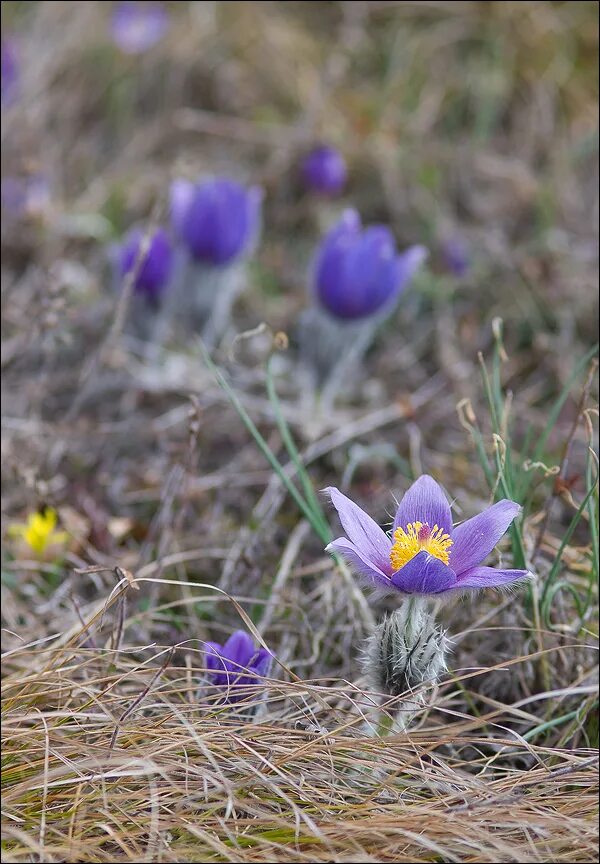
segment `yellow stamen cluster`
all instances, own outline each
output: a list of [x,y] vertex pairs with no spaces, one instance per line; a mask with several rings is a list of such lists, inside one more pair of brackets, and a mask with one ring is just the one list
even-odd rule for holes
[[392,548],[390,554],[391,565],[396,570],[400,569],[421,551],[425,551],[445,564],[449,564],[449,549],[453,543],[450,537],[436,523],[431,530],[427,524],[416,521],[407,525],[405,529],[399,527],[394,531]]

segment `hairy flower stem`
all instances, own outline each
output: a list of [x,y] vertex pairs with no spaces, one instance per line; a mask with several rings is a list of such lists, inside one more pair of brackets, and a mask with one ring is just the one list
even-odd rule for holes
[[341,390],[349,381],[356,380],[356,373],[381,321],[381,316],[375,316],[359,321],[345,321],[336,319],[318,307],[313,306],[306,310],[300,321],[298,339],[299,337],[301,359],[305,380],[305,399],[312,402],[313,409],[318,409],[324,416],[331,411]]
[[196,328],[200,332],[205,345],[210,348],[216,347],[229,326],[232,306],[243,288],[243,271],[241,267],[235,264],[225,268],[209,268],[194,264],[192,272],[194,306],[192,315]]
[[426,598],[413,596],[406,599],[401,606],[377,625],[367,642],[363,665],[370,687],[378,693],[393,697],[402,697],[392,710],[391,716],[384,715],[377,725],[379,734],[384,733],[387,725],[390,732],[405,731],[417,712],[425,703],[425,698],[419,687],[426,683],[435,683],[446,667],[445,657],[450,644],[445,632],[435,622],[435,611],[430,609]]
[[179,319],[183,331],[189,335],[199,334],[208,350],[217,347],[229,327],[232,307],[244,287],[245,272],[243,265],[236,263],[226,267],[213,267],[189,260],[179,260],[175,289],[172,293],[171,301],[166,317],[170,320]]

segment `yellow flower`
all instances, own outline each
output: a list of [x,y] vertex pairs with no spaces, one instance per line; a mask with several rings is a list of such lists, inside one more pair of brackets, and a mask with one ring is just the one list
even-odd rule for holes
[[68,538],[67,532],[55,531],[58,519],[57,512],[52,508],[46,507],[29,515],[25,523],[16,523],[8,528],[9,535],[22,538],[25,542],[36,555],[42,556],[49,546],[65,543]]

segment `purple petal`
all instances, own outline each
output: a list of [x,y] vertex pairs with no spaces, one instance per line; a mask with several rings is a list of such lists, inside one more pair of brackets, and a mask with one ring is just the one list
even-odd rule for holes
[[170,189],[170,209],[171,223],[175,232],[178,236],[182,233],[187,213],[194,197],[195,191],[195,185],[191,182],[183,179],[179,179],[172,182]]
[[384,226],[377,225],[361,230],[360,219],[356,211],[345,211],[341,220],[325,237],[319,247],[314,268],[313,285],[317,301],[334,317],[344,320],[355,320],[382,312],[386,307],[390,308],[402,289],[403,278],[400,257],[395,255],[395,242],[391,231]]
[[455,587],[458,589],[466,588],[473,589],[502,586],[511,583],[528,579],[531,575],[529,571],[521,570],[504,570],[483,566],[478,566],[470,569],[462,573],[458,578]]
[[423,550],[415,556],[400,569],[392,575],[392,584],[400,591],[410,594],[435,594],[446,591],[456,586],[457,578],[453,570],[438,559]]
[[272,660],[272,656],[268,650],[261,648],[249,662],[249,669],[253,672],[260,676],[267,675]]
[[313,282],[316,295],[327,307],[333,304],[329,295],[337,296],[339,280],[344,263],[344,258],[360,235],[361,227],[360,216],[356,210],[348,209],[343,212],[341,218],[325,236],[319,245],[314,266]]
[[193,196],[183,211],[178,213],[180,235],[193,257],[198,260],[216,266],[225,266],[251,251],[259,233],[262,190],[257,187],[247,188],[229,178],[214,178],[195,186]]
[[393,587],[391,584],[390,578],[370,561],[364,558],[360,550],[345,538],[339,538],[329,543],[325,551],[339,554],[353,569],[359,577],[363,579],[372,586],[389,590]]
[[12,39],[5,39],[3,38],[0,43],[1,82],[0,93],[2,105],[7,105],[11,103],[15,97],[18,84],[18,69],[16,45]]
[[398,276],[398,283],[403,289],[421,267],[428,257],[429,253],[425,246],[419,245],[415,245],[410,247],[398,256],[396,260]]
[[[130,230],[121,248],[120,264],[121,274],[124,278],[133,270],[137,270],[134,289],[156,303],[167,286],[172,272],[173,258],[171,244],[166,232],[160,228],[146,238],[144,231],[140,227]],[[148,240],[142,261],[138,261],[144,240]]]
[[476,516],[455,527],[453,534],[454,545],[450,548],[450,561],[455,572],[459,575],[478,564],[488,556],[522,508],[516,503],[506,499],[495,504]]
[[344,317],[354,319],[380,311],[395,295],[400,282],[395,253],[395,242],[391,231],[384,226],[369,226],[363,233],[361,238],[346,255],[340,284],[345,302],[343,307]]
[[126,54],[139,54],[153,47],[165,34],[169,26],[169,20],[162,3],[158,2],[145,3],[141,2],[119,2],[116,7],[111,20],[111,33],[116,44]]
[[342,234],[349,234],[355,236],[360,233],[362,225],[360,214],[355,208],[346,208],[342,213],[338,221],[327,233],[324,239],[325,243],[333,241]]
[[373,519],[335,487],[329,487],[323,491],[329,494],[332,502],[337,511],[346,535],[359,552],[362,558],[384,573],[391,574],[391,565],[390,560],[391,542],[389,538]]
[[455,275],[460,277],[465,275],[469,271],[470,261],[469,250],[465,242],[461,237],[455,236],[456,237],[447,238],[443,244],[442,249],[442,256],[446,267]]
[[393,529],[400,527],[405,528],[409,524],[417,521],[428,524],[432,528],[436,525],[452,537],[452,519],[450,507],[442,489],[436,481],[429,475],[423,475],[410,486],[399,504],[394,521]]
[[242,698],[247,698],[251,695],[248,691],[248,687],[255,687],[262,682],[260,682],[257,676],[253,675],[241,675],[230,682],[230,686],[233,692],[228,694],[230,700],[236,701]]
[[7,177],[1,180],[0,191],[0,195],[2,208],[13,215],[20,216],[24,213],[26,206],[27,192],[26,181],[17,177]]
[[241,667],[246,667],[252,655],[256,653],[256,649],[253,641],[249,634],[242,630],[238,630],[231,635],[223,647],[223,653],[227,659]]
[[310,188],[325,195],[334,195],[339,193],[345,184],[347,173],[346,165],[341,153],[331,146],[321,146],[312,150],[306,158],[302,166],[302,174],[305,184]]
[[2,207],[11,216],[18,219],[23,218],[36,218],[44,215],[48,210],[51,200],[51,190],[49,181],[43,174],[38,173],[25,177],[15,177],[11,176],[4,178],[1,182],[1,201]]
[[220,672],[224,670],[225,666],[222,654],[223,648],[219,643],[208,641],[204,643],[204,662],[207,670]]

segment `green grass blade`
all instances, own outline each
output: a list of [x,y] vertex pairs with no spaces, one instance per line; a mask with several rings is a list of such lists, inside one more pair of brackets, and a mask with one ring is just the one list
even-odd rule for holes
[[273,408],[278,428],[287,451],[294,465],[303,490],[306,501],[313,511],[315,518],[320,524],[323,531],[323,536],[328,535],[327,543],[331,538],[330,530],[321,505],[292,436],[288,425],[282,412],[279,398],[277,394],[273,378],[271,358],[268,359],[266,369],[266,379],[268,396]]
[[204,361],[220,386],[224,391],[246,427],[254,439],[264,456],[278,476],[285,487],[319,538],[326,544],[331,540],[329,530],[325,531],[321,521],[317,518],[311,506],[304,499],[285,472],[281,464],[252,420],[230,385],[222,373],[214,363],[203,343],[200,340],[200,346]]

